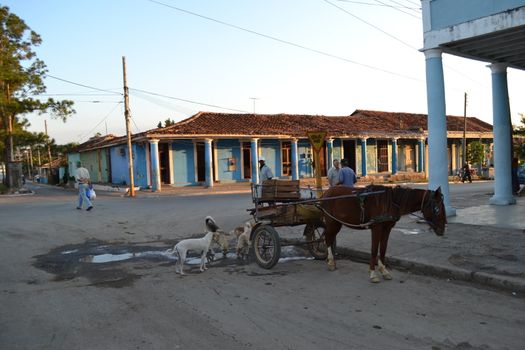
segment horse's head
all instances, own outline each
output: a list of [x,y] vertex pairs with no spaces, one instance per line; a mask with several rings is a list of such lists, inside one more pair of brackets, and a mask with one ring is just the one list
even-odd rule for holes
[[445,209],[443,195],[439,186],[438,190],[432,191],[426,191],[423,199],[422,206],[421,210],[425,219],[432,229],[438,236],[442,236],[444,234],[445,228],[447,222]]

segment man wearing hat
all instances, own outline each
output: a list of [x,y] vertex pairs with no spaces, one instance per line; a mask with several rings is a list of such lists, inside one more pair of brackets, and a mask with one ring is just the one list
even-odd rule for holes
[[90,176],[89,172],[86,168],[82,167],[80,160],[77,163],[76,175],[75,177],[78,184],[78,188],[79,192],[77,209],[80,210],[82,209],[83,203],[85,203],[87,207],[87,211],[93,210],[93,206],[86,194],[86,190],[89,188],[90,180]]
[[259,167],[260,165],[259,172],[259,183],[261,183],[266,180],[270,180],[273,178],[273,174],[271,170],[265,163],[265,158],[263,157],[262,156],[259,160]]

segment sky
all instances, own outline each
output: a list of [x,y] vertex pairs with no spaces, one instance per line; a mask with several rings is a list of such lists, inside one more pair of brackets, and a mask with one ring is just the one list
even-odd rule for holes
[[[125,135],[122,56],[126,56],[127,78],[130,91],[131,131],[135,133],[155,128],[159,122],[168,119],[180,121],[201,111],[273,114],[279,113],[336,116],[349,115],[357,109],[427,114],[424,54],[418,50],[424,45],[419,0],[98,0],[82,1],[60,0],[2,0],[1,5],[6,6],[42,37],[43,43],[34,50],[47,65],[46,94],[40,97],[74,100],[76,113],[65,123],[48,115],[28,115],[32,131],[43,131],[46,119],[49,135],[59,144],[84,142],[97,133]],[[486,63],[444,54],[444,66],[447,114],[461,116],[464,112],[464,92],[468,95],[467,114],[492,124],[491,72]],[[513,124],[520,124],[520,113],[525,113],[525,72],[508,68],[509,97]]]

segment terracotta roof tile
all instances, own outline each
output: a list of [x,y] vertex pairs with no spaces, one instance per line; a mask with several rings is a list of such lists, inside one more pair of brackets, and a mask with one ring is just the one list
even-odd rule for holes
[[[364,134],[374,135],[409,134],[420,134],[427,129],[427,116],[423,114],[375,111],[365,110],[357,110],[349,116],[292,115],[286,114],[269,115],[265,114],[238,114],[201,112],[189,118],[168,127],[153,129],[139,135],[149,137],[174,135],[187,137],[198,136],[202,137],[207,136],[246,136],[261,137],[268,136],[291,137],[304,137],[308,131],[319,130],[326,130],[330,136],[334,137],[363,135]],[[467,130],[478,132],[492,132],[492,126],[476,118],[468,117],[467,122]],[[447,124],[449,131],[463,131],[463,117],[447,116]]]

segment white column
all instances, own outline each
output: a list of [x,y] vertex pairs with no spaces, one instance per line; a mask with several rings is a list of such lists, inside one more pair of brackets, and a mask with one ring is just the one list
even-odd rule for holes
[[333,145],[334,139],[330,138],[326,140],[327,150],[327,158],[326,167],[327,167],[326,171],[328,172],[332,165],[334,157],[333,156]]
[[444,196],[444,202],[447,216],[456,216],[456,210],[450,206],[449,197],[447,147],[446,106],[443,67],[441,55],[442,51],[438,49],[425,50],[426,68],[427,102],[428,112],[428,138],[429,156],[428,163],[432,166],[429,166],[429,189],[436,190],[439,186]]
[[298,159],[298,140],[296,139],[292,139],[291,142],[291,156],[292,176],[292,180],[299,180]]
[[259,160],[258,153],[258,138],[257,140],[256,138],[251,140],[251,146],[252,176],[252,183],[257,184],[259,181],[259,175],[258,158]]
[[212,140],[210,139],[205,139],[204,141],[204,145],[205,167],[205,183],[206,187],[213,187],[213,177],[212,156]]
[[491,64],[492,78],[493,119],[494,151],[494,168],[495,176],[494,195],[488,203],[496,205],[507,205],[517,203],[512,193],[511,148],[511,134],[510,111],[507,82],[506,65],[502,64]]
[[161,192],[160,166],[158,150],[158,146],[159,140],[157,139],[153,139],[149,140],[150,144],[151,169],[152,173],[152,184],[151,184],[153,192]]

